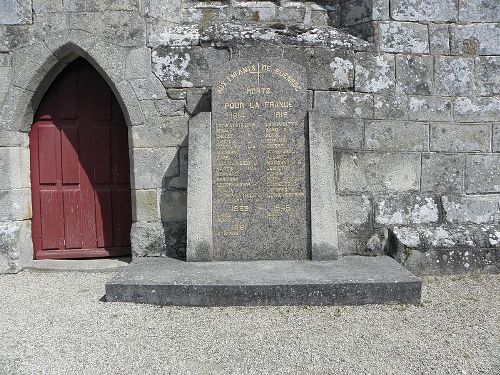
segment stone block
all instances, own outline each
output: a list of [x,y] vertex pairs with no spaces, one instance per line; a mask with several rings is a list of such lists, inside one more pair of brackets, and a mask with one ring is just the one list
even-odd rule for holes
[[430,147],[431,151],[458,152],[489,152],[491,147],[491,125],[475,124],[436,123],[431,125],[430,140]]
[[260,57],[270,57],[281,58],[283,55],[283,47],[276,45],[256,45],[254,46],[236,46],[232,51],[232,56],[239,58],[245,58],[252,59]]
[[437,24],[431,23],[429,25],[430,53],[434,55],[450,55],[450,32],[448,24]]
[[69,13],[69,24],[71,29],[75,29],[87,31],[101,36],[107,42],[126,47],[136,47],[143,46],[146,36],[146,30],[145,19],[137,12],[113,11],[107,11],[105,12],[73,12]]
[[496,193],[500,192],[500,154],[487,154],[485,155],[467,155],[466,164],[466,179],[465,184],[467,193]]
[[167,97],[165,89],[159,80],[160,79],[154,78],[138,79],[134,79],[129,81],[136,95],[139,100],[152,100],[163,99]]
[[458,21],[458,0],[442,0],[438,1],[432,0],[391,0],[391,15],[393,19],[400,21],[414,21],[418,22],[427,21]]
[[62,1],[56,0],[32,0],[32,5],[33,11],[35,14],[39,14],[57,12],[63,12],[64,10],[64,5]]
[[313,125],[324,130],[329,134],[331,145],[334,149],[354,149],[359,150],[362,146],[362,137],[364,124],[362,120],[337,118],[314,111],[309,117],[310,128]]
[[493,123],[492,150],[494,152],[500,152],[500,123],[495,123],[494,125]]
[[461,0],[460,2],[459,17],[460,22],[500,22],[500,7],[497,0]]
[[411,191],[418,190],[420,185],[420,176],[421,172],[420,163],[420,154],[416,153],[359,153],[353,154],[341,153],[338,160],[339,169],[339,191],[344,193],[353,192],[383,192],[387,191],[398,192]]
[[385,22],[375,22],[374,26],[375,38],[381,52],[402,53],[429,53],[429,42],[427,25],[409,22],[402,22],[389,21]]
[[130,80],[135,79],[143,79],[151,77],[151,49],[144,47],[134,49],[130,50],[127,60],[126,65],[126,69],[125,78]]
[[276,9],[276,21],[280,22],[299,23],[303,21],[306,13],[306,8],[302,4],[298,3],[286,3]]
[[500,24],[496,23],[473,23],[475,24],[463,25],[451,25],[451,53],[454,55],[468,54],[473,55],[500,55]]
[[372,209],[371,200],[368,195],[349,195],[345,196],[337,196],[337,212],[338,224],[355,228],[361,228],[366,229],[371,228],[371,223]]
[[404,93],[412,95],[430,95],[432,90],[432,84],[433,80],[432,73],[434,69],[434,65],[433,64],[434,60],[432,56],[404,55],[396,55],[396,77],[401,88]]
[[426,123],[410,122],[383,120],[371,121],[366,122],[364,136],[364,145],[367,150],[388,151],[424,151],[428,150],[429,139],[429,125]]
[[424,153],[422,156],[422,171],[421,190],[424,192],[442,193],[453,192],[462,192],[464,188],[465,162],[465,155]]
[[343,26],[350,26],[362,23],[369,22],[372,20],[372,1],[360,0],[351,0],[349,1],[344,1],[342,9],[342,22]]
[[178,152],[179,160],[179,174],[177,177],[173,177],[168,180],[167,188],[174,190],[183,190],[187,189],[187,185],[188,173],[187,169],[188,161],[188,147],[181,147]]
[[136,148],[133,152],[133,160],[132,189],[152,189],[161,188],[167,178],[178,175],[178,168],[177,147],[165,147],[152,149],[146,148]]
[[408,117],[410,120],[423,121],[453,121],[452,110],[452,102],[449,98],[434,96],[409,96],[408,113]]
[[393,194],[389,195],[378,196],[374,198],[374,223],[375,227],[398,225],[425,224],[436,223],[439,217],[438,212],[438,206],[436,198],[429,196],[401,194]]
[[446,221],[451,223],[466,224],[492,224],[500,222],[500,195],[494,195],[474,196],[470,195],[466,196],[460,195],[442,196],[442,202]]
[[165,147],[180,146],[185,142],[188,132],[188,116],[174,116],[172,117],[159,117],[154,119],[143,125],[135,126],[131,128],[132,136],[132,140],[134,147]]
[[166,248],[166,252],[168,257],[180,259],[184,260],[186,257],[186,237],[187,227],[186,222],[164,222],[163,224],[165,236]]
[[[50,53],[50,51],[44,43],[37,43],[28,47],[20,48],[12,53],[12,64],[15,68],[13,73],[11,84],[16,87],[32,91],[38,89],[39,84],[46,70],[51,68],[58,62],[57,58]],[[41,60],[41,56],[45,56],[47,57]]]
[[330,49],[316,48],[312,57],[308,63],[308,76],[309,88],[318,90],[339,89],[346,89],[354,87],[354,57],[352,53],[335,51]]
[[408,117],[408,97],[403,93],[401,88],[398,85],[394,91],[387,92],[380,94],[374,94],[374,119],[392,119],[396,120],[405,119]]
[[132,253],[134,257],[155,256],[166,256],[166,245],[164,228],[161,222],[157,221],[158,222],[136,222],[132,223],[131,236]]
[[125,79],[126,67],[125,63],[128,57],[129,49],[127,48],[98,40],[93,46],[90,52],[91,57],[97,60],[98,68],[104,76],[109,76],[112,82],[119,83]]
[[0,222],[0,273],[14,273],[19,271],[18,260],[20,255],[19,252],[18,243],[20,239],[20,235],[22,223],[9,221],[10,222]]
[[473,94],[474,86],[473,73],[474,75],[474,62],[473,58],[445,56],[442,56],[436,59],[435,68],[435,83],[436,93],[445,96],[464,96]]
[[186,191],[176,190],[177,191],[163,190],[161,194],[160,204],[161,218],[162,222],[181,222],[187,220],[187,195]]
[[16,147],[27,148],[29,143],[28,134],[23,132],[6,130],[2,129],[0,132],[0,147]]
[[246,22],[265,22],[274,21],[276,14],[276,5],[269,1],[249,1],[247,2],[240,2],[235,6],[231,8],[231,18],[234,19]]
[[31,189],[16,189],[14,190],[0,190],[0,221],[8,221],[12,220],[17,221],[27,220],[31,219]]
[[133,221],[157,221],[160,219],[159,215],[158,194],[156,189],[152,189],[148,190],[134,190],[132,193],[132,217]]
[[29,174],[30,168],[29,149],[20,147],[7,147],[5,148],[0,148],[0,171],[2,171],[2,178],[0,178],[0,190],[20,189],[25,188],[30,188],[30,178]]
[[[496,95],[500,94],[500,81],[499,77],[500,67],[500,56],[487,56],[485,57],[479,57],[476,61],[476,69],[475,71],[476,75],[477,89],[480,95],[488,96],[491,95]],[[497,7],[500,9],[500,6]]]
[[373,118],[373,96],[370,94],[366,94],[351,92],[347,92],[315,91],[314,96],[314,109],[323,113],[323,114],[341,118]]
[[375,54],[362,52],[356,54],[355,63],[355,90],[361,92],[382,92],[391,90],[394,86],[395,82],[395,68],[394,55],[390,54]]
[[500,97],[489,97],[475,98],[459,97],[454,100],[453,107],[455,120],[462,122],[474,122],[497,121],[500,117]]
[[218,65],[229,60],[229,51],[224,49],[205,48],[197,47],[192,48],[184,47],[158,47],[153,49],[152,56],[152,62],[153,72],[162,82],[165,87],[204,87],[211,86],[210,71],[209,73],[210,66]]
[[85,1],[77,0],[64,0],[64,9],[71,12],[101,12],[117,10],[120,11],[135,11],[139,10],[139,0],[90,0]]
[[32,24],[32,4],[31,0],[3,0],[0,9],[0,25],[15,25]]
[[148,46],[151,47],[165,46],[170,47],[190,47],[199,44],[200,34],[199,26],[195,24],[189,25],[177,25],[172,27],[171,23],[157,22],[153,22],[148,36]]
[[0,53],[0,71],[6,67],[8,67],[12,66],[12,56],[10,53],[4,52],[6,53]]
[[185,114],[186,100],[175,100],[168,98],[164,98],[166,99],[155,100],[154,105],[158,114],[161,116],[168,116],[166,117],[175,116],[181,116]]

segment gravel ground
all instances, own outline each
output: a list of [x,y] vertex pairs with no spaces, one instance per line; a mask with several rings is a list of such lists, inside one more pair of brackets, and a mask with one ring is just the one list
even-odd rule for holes
[[306,307],[280,307],[182,308],[102,302],[104,284],[114,273],[48,273],[24,272],[17,275],[0,275],[0,374],[300,374],[500,374],[500,275],[426,278],[423,291],[423,304],[418,306]]

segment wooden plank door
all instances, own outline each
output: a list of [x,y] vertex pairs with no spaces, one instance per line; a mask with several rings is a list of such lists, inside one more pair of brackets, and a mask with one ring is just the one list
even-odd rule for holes
[[120,108],[111,90],[96,70],[83,59],[76,59],[57,78],[43,98],[37,112],[29,135],[30,142],[32,199],[33,210],[32,229],[35,259],[82,258],[130,255],[131,209],[127,126]]

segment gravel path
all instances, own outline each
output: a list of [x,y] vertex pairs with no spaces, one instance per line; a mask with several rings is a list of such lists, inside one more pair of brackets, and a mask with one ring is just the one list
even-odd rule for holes
[[281,307],[181,308],[101,302],[105,282],[112,277],[112,273],[24,273],[0,276],[0,374],[245,374],[500,374],[500,276],[486,275],[478,276],[427,278],[424,285],[422,306],[304,307]]

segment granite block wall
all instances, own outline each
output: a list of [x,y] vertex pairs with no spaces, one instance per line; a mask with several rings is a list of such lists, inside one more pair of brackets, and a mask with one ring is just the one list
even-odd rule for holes
[[374,238],[384,237],[384,249],[418,272],[454,272],[471,270],[498,269],[500,232],[498,209],[500,202],[500,83],[498,76],[500,61],[500,6],[497,0],[338,0],[308,2],[268,1],[121,0],[115,1],[49,0],[10,0],[0,5],[0,152],[0,272],[16,271],[32,260],[28,133],[37,103],[59,71],[76,56],[84,56],[101,72],[120,102],[129,127],[133,208],[132,246],[134,256],[181,256],[185,254],[188,120],[197,113],[210,111],[211,89],[210,66],[236,57],[279,56],[306,66],[311,117],[331,132],[335,159],[339,247],[342,254],[374,254]]

